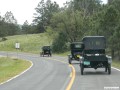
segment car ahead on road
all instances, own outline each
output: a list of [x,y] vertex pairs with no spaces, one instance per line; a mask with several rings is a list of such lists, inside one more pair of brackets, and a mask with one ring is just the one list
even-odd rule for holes
[[108,72],[108,74],[111,74],[111,67],[112,59],[111,57],[106,55],[105,51],[106,45],[106,40],[104,36],[88,36],[84,37],[82,41],[84,45],[83,54],[82,58],[81,56],[80,59],[80,63],[81,75],[83,75],[84,68],[95,68],[93,69],[101,68],[105,68],[105,72]]
[[43,55],[52,56],[51,47],[49,46],[43,46],[42,48],[42,52],[40,52],[40,56],[44,56],[43,57],[45,56]]
[[68,55],[68,61],[70,65],[73,60],[79,61],[80,56],[82,55],[83,47],[83,43],[81,42],[74,42],[70,44],[71,53],[72,54]]

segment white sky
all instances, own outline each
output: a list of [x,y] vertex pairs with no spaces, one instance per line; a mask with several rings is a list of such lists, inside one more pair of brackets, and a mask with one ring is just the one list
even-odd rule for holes
[[[19,24],[23,24],[25,20],[28,20],[29,23],[32,23],[33,17],[33,13],[35,13],[35,8],[36,8],[38,4],[41,0],[0,0],[0,15],[3,16],[7,11],[11,11],[16,19],[17,19],[18,23]],[[53,0],[51,1],[56,1],[61,7],[63,4],[64,3],[67,1],[71,1],[69,0]],[[104,3],[108,2],[106,1],[108,0],[103,0]]]

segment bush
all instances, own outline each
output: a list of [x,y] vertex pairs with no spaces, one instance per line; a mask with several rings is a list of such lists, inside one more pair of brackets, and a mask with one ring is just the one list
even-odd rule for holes
[[64,33],[60,32],[58,36],[59,37],[55,37],[57,38],[53,41],[52,46],[53,52],[57,52],[58,53],[63,52],[67,50],[67,44],[66,46],[67,39],[66,35]]
[[8,39],[6,37],[2,37],[2,41],[6,41]]

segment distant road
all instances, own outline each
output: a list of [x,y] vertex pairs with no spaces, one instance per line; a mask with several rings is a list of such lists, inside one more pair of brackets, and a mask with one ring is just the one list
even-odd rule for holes
[[[49,58],[50,57],[39,57],[39,55],[33,54],[28,54],[20,53],[18,54],[14,53],[10,53],[0,52],[0,55],[16,56],[22,59],[24,59],[32,61],[34,65],[33,66],[30,70],[18,77],[2,85],[0,85],[0,90],[66,90],[66,88],[68,85],[71,79],[70,74],[72,71],[68,64],[67,65],[67,57],[54,56]],[[114,69],[112,69],[112,71],[111,75],[108,75],[108,74],[104,72],[104,69],[100,69],[96,70],[92,69],[85,69],[84,74],[85,75],[81,75],[80,72],[80,68],[78,62],[76,62],[74,61],[72,65],[74,66],[76,73],[75,79],[73,84],[71,90],[108,90],[103,88],[108,87],[113,87],[111,88],[119,87],[119,89],[112,89],[113,90],[120,90],[120,71],[118,71]],[[110,90],[112,90],[111,89],[107,89]]]

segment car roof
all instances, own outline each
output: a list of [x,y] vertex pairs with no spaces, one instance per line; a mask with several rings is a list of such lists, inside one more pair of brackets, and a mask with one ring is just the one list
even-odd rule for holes
[[[85,46],[85,48],[94,49],[105,49],[106,47],[106,38],[103,36],[85,36],[82,41],[83,41],[83,42]],[[99,45],[95,44],[97,43],[101,43]],[[93,42],[94,42],[94,43],[93,44]]]
[[83,39],[86,38],[106,38],[103,36],[87,36],[83,37]]
[[83,44],[83,42],[73,42],[70,44]]

